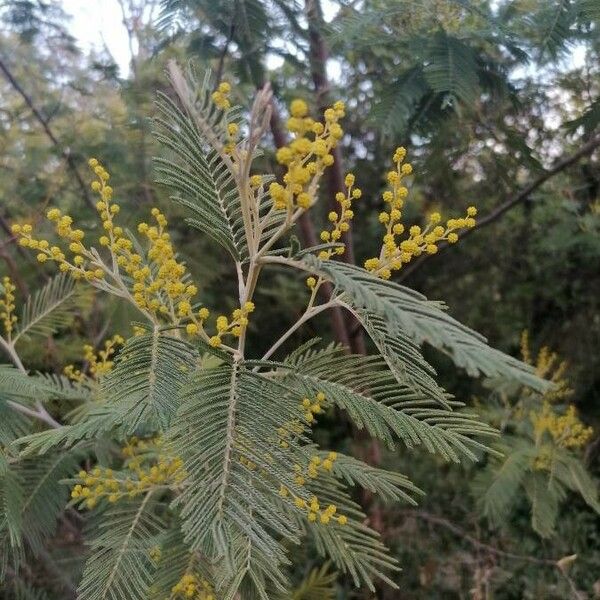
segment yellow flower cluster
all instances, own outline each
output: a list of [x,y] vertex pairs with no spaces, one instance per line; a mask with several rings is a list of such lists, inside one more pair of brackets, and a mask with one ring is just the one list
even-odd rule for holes
[[160,560],[162,555],[162,551],[160,547],[157,545],[151,548],[149,552],[149,556],[153,563],[157,564]]
[[186,475],[181,458],[177,457],[170,457],[161,451],[162,442],[160,438],[155,438],[148,440],[140,440],[134,437],[129,440],[122,450],[122,454],[125,460],[123,472],[117,474],[112,469],[96,467],[89,472],[83,470],[78,473],[78,477],[81,482],[75,485],[71,493],[71,497],[90,509],[94,508],[99,500],[104,499],[111,503],[117,502],[120,498],[136,496],[157,487],[163,487],[179,484],[185,479]]
[[[317,423],[314,415],[322,413],[326,399],[326,395],[319,391],[313,401],[307,397],[303,398],[298,407],[303,415],[305,422],[311,426]],[[289,445],[288,439],[293,435],[300,435],[304,428],[299,419],[295,419],[276,430],[278,435],[277,442],[281,448],[287,449]]]
[[379,256],[366,260],[364,265],[367,270],[384,279],[389,279],[393,271],[399,270],[405,264],[424,253],[431,254],[437,253],[439,243],[443,241],[454,243],[458,241],[457,230],[475,227],[476,222],[474,218],[477,213],[476,207],[469,207],[465,216],[457,219],[449,219],[445,226],[440,225],[442,218],[438,211],[429,215],[427,224],[424,229],[417,225],[410,226],[408,238],[398,242],[397,237],[405,233],[405,227],[402,222],[402,209],[409,190],[403,183],[404,178],[412,174],[412,164],[404,162],[406,149],[398,146],[393,157],[395,168],[387,173],[388,188],[383,194],[383,200],[390,207],[379,214],[379,220],[385,228],[382,247]]
[[[123,248],[124,252],[118,256],[117,261],[133,279],[133,296],[137,305],[154,313],[169,314],[173,322],[179,322],[180,318],[192,318],[192,299],[198,292],[197,286],[186,281],[187,274],[185,265],[177,260],[169,235],[165,230],[168,221],[158,208],[152,208],[151,213],[156,222],[156,226],[140,223],[137,230],[148,240],[147,264],[143,264],[139,254],[131,253],[130,248]],[[197,313],[201,320],[207,316],[205,308],[201,315]],[[120,248],[117,241],[117,253]]]
[[523,359],[526,363],[534,366],[536,374],[541,378],[547,379],[553,383],[554,387],[548,390],[544,395],[544,399],[550,402],[559,402],[568,398],[573,394],[573,390],[569,386],[568,380],[565,377],[565,373],[568,367],[567,361],[560,361],[558,354],[552,351],[546,346],[541,348],[535,360],[535,365],[532,357],[529,342],[529,335],[528,331],[523,331],[521,337],[521,354]]
[[[307,511],[307,517],[310,522],[316,522],[318,517],[320,523],[324,524],[328,524],[337,510],[336,505],[328,505],[325,509],[321,509],[317,497],[313,495],[308,501],[294,494],[285,486],[281,485],[279,491],[280,497],[285,498],[291,497],[296,507]],[[305,471],[300,464],[295,464],[295,472],[294,481],[299,486],[305,486],[308,478],[308,480],[317,478],[321,469],[324,472],[331,472],[333,468],[334,463],[337,459],[337,452],[329,452],[327,458],[323,459],[315,454],[311,458]],[[335,520],[341,525],[347,524],[347,517],[340,515]]]
[[346,525],[348,521],[346,515],[339,515],[333,518],[337,511],[336,505],[330,503],[327,507],[322,508],[318,500],[317,496],[313,495],[307,500],[292,494],[282,485],[279,492],[280,497],[286,498],[291,495],[295,506],[300,509],[306,511],[308,521],[313,523],[318,522],[324,525],[330,524],[332,519],[340,525]]
[[[239,460],[239,462],[250,470],[252,471],[256,469],[257,467],[256,463],[255,463],[243,455],[240,455]],[[265,472],[262,473],[265,474]]]
[[239,127],[237,123],[231,122],[227,124],[226,132],[228,140],[223,149],[225,153],[230,155],[234,154],[236,147],[236,142],[239,131]]
[[555,444],[559,447],[567,449],[578,449],[584,446],[593,434],[593,429],[584,425],[579,419],[574,405],[570,405],[563,415],[557,414],[548,401],[544,401],[540,411],[530,411],[530,418],[534,428],[534,432],[536,440],[540,440],[545,432],[548,432]]
[[[57,262],[61,271],[70,273],[76,279],[84,278],[89,281],[104,279],[105,271],[104,266],[96,261],[94,257],[82,242],[86,234],[80,229],[73,229],[73,220],[71,216],[62,214],[58,208],[52,208],[47,213],[47,218],[54,223],[55,230],[59,237],[69,242],[69,249],[73,255],[72,262],[67,260],[64,252],[57,246],[51,246],[48,240],[42,239],[36,239],[31,235],[32,229],[30,225],[13,225],[12,232],[21,236],[19,242],[22,246],[39,250],[37,260],[42,263],[49,260]],[[113,222],[113,216],[119,212],[120,206],[115,203],[111,204],[113,189],[108,183],[110,175],[96,159],[92,158],[88,161],[90,166],[97,178],[91,185],[92,190],[98,193],[101,198],[96,207],[102,218],[103,228],[110,234],[110,240],[107,236],[100,237],[100,243],[107,246],[123,233],[122,228],[114,227]],[[130,240],[124,240],[124,245],[134,246]]]
[[156,224],[140,223],[137,230],[147,241],[147,250],[144,255],[137,251],[135,241],[127,236],[122,227],[115,225],[115,217],[120,211],[120,207],[113,199],[113,188],[107,183],[111,175],[93,157],[88,163],[97,178],[90,186],[99,196],[96,207],[105,233],[98,240],[99,244],[110,251],[112,266],[105,263],[94,250],[86,247],[83,242],[85,235],[83,231],[72,227],[73,219],[68,215],[63,215],[59,209],[53,208],[47,212],[47,218],[54,223],[57,235],[68,241],[73,256],[71,261],[67,260],[64,252],[57,246],[51,246],[47,240],[33,238],[31,225],[12,225],[12,232],[20,236],[19,244],[38,250],[37,260],[41,262],[56,261],[61,271],[69,271],[75,279],[85,279],[92,282],[103,279],[108,275],[113,280],[121,279],[121,273],[127,274],[123,284],[127,290],[116,290],[127,295],[142,310],[157,316],[161,315],[169,318],[172,323],[178,324],[182,319],[191,320],[200,328],[209,311],[200,308],[197,319],[192,310],[192,298],[197,294],[198,288],[191,283],[184,264],[176,259],[176,254],[166,230],[167,220],[158,208],[153,208],[150,212]]
[[[285,485],[280,485],[279,494],[281,498],[291,498],[297,508],[306,510],[308,520],[315,523],[318,519],[321,524],[328,524],[336,513],[337,509],[335,505],[330,505],[321,510],[317,497],[313,495],[308,501],[294,494]],[[308,481],[316,479],[320,471],[330,473],[338,456],[336,452],[332,451],[324,459],[317,454],[312,455],[305,469],[301,464],[294,464],[294,482],[301,487],[305,486]],[[326,401],[325,393],[319,392],[313,401],[307,397],[303,398],[298,407],[303,413],[305,421],[310,425],[316,422],[314,415],[323,412],[323,405]],[[293,433],[300,434],[302,430],[302,424],[297,420],[277,430],[279,446],[285,449],[289,447],[288,439]],[[335,519],[341,525],[345,525],[347,521],[347,516],[341,515]]]
[[218,108],[222,110],[226,110],[230,108],[231,104],[229,99],[229,95],[231,91],[231,85],[227,82],[221,82],[218,86],[216,91],[212,95],[212,99],[215,104]]
[[[114,362],[111,358],[116,351],[117,346],[123,345],[126,342],[122,336],[117,334],[105,341],[104,348],[96,353],[92,345],[87,344],[83,346],[84,354],[84,359],[88,365],[88,371],[91,377],[96,379],[112,370]],[[86,377],[82,371],[75,368],[71,363],[65,367],[63,371],[66,376],[73,381],[82,382]]]
[[[535,396],[538,408],[529,411],[529,418],[533,426],[533,433],[539,452],[534,461],[534,468],[539,469],[548,469],[552,461],[553,447],[574,450],[581,449],[593,435],[593,427],[587,427],[579,419],[574,405],[568,405],[565,411],[556,406],[557,402],[566,400],[574,392],[569,387],[565,374],[568,364],[564,361],[560,361],[558,354],[552,351],[546,346],[542,347],[535,358],[532,356],[528,331],[522,331],[520,345],[521,355],[524,362],[534,366],[536,375],[552,382],[554,386],[543,394],[541,398]],[[514,414],[516,419],[525,419],[527,414],[523,398],[515,408]],[[528,398],[530,394],[526,390],[522,393],[524,398]]]
[[547,444],[544,444],[538,448],[537,454],[533,460],[533,468],[536,470],[548,470],[551,468],[553,457],[553,452],[554,450],[552,446]]
[[[248,301],[240,308],[234,310],[230,320],[226,315],[221,315],[217,318],[216,323],[217,333],[209,339],[210,346],[219,347],[222,343],[223,336],[230,335],[239,338],[249,322],[248,315],[255,310],[254,302]],[[190,331],[189,325],[188,328],[188,333],[195,333]]]
[[[332,231],[324,230],[320,233],[320,237],[323,242],[338,242],[341,238],[343,233],[348,231],[350,227],[350,222],[354,215],[352,208],[352,200],[361,198],[362,194],[361,189],[354,187],[355,177],[352,173],[348,173],[345,177],[344,183],[346,187],[346,193],[338,192],[335,197],[336,201],[340,206],[340,210],[339,214],[334,211],[329,212],[328,219],[332,224]],[[334,249],[322,250],[318,255],[320,259],[325,260],[329,259],[333,254],[342,255],[345,250],[345,246],[341,245]]]
[[337,458],[337,452],[330,452],[326,459],[321,459],[319,455],[313,455],[310,460],[306,472],[306,474],[309,478],[314,479],[318,477],[319,469],[320,469],[326,472],[331,472],[333,468],[334,463]]
[[[328,525],[337,511],[337,507],[332,504],[323,509],[320,505],[316,496],[314,495],[310,497],[308,502],[300,498],[296,498],[295,505],[299,508],[307,509],[307,518],[309,522],[315,522],[318,520],[321,524]],[[338,524],[343,525],[347,524],[347,517],[343,515],[340,515],[335,518]]]
[[318,392],[313,402],[308,397],[304,397],[298,407],[303,411],[305,421],[310,425],[317,420],[314,415],[321,413],[323,409],[323,403],[326,402],[326,395],[322,392]]
[[277,441],[278,444],[281,448],[286,449],[290,446],[288,440],[292,434],[299,435],[303,432],[303,427],[299,420],[295,419],[290,423],[287,424],[283,427],[278,428],[277,431],[278,436]]
[[176,585],[172,587],[172,597],[177,598],[185,598],[195,600],[214,600],[215,597],[213,589],[209,582],[204,578],[189,573],[182,576],[182,577]]
[[48,211],[47,218],[55,224],[55,230],[60,237],[70,242],[69,248],[73,254],[72,262],[68,261],[64,252],[59,246],[51,245],[48,240],[35,238],[32,234],[32,227],[29,223],[24,225],[16,224],[12,225],[11,230],[14,234],[20,236],[19,243],[22,247],[27,247],[38,251],[37,260],[42,264],[49,260],[57,263],[61,272],[70,272],[75,279],[84,279],[91,281],[102,279],[104,275],[104,270],[98,266],[89,267],[88,252],[82,242],[85,233],[81,230],[72,228],[73,219],[68,215],[63,215],[59,209],[54,208]]
[[63,373],[66,377],[72,381],[77,382],[83,382],[85,379],[85,374],[80,370],[76,368],[73,364],[69,364],[64,367]]
[[277,162],[287,167],[282,184],[275,182],[270,184],[269,191],[275,209],[292,211],[296,207],[306,210],[314,203],[318,182],[326,167],[333,165],[334,158],[331,152],[343,136],[343,130],[338,121],[345,115],[344,103],[339,101],[324,111],[324,123],[316,121],[308,116],[308,106],[302,99],[295,99],[290,105],[290,117],[287,123],[287,130],[292,133],[293,138],[289,145],[278,148],[276,155]]
[[4,276],[2,280],[4,291],[3,295],[0,299],[0,318],[2,321],[6,335],[10,337],[12,331],[17,321],[17,317],[14,313],[15,305],[14,303],[15,297],[14,293],[16,288],[8,276]]

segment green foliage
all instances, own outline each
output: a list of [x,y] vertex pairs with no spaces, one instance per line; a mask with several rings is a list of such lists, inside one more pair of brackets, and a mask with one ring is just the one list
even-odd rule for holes
[[329,573],[329,564],[325,563],[322,567],[311,570],[304,580],[297,586],[292,595],[292,600],[334,600],[335,596],[334,584],[336,577],[335,573]]
[[62,514],[68,498],[68,490],[62,481],[71,476],[76,470],[82,458],[81,453],[71,452],[61,452],[30,460],[22,461],[17,471],[19,477],[26,494],[20,507],[22,522],[22,534],[25,538],[31,551],[36,555],[41,552],[48,539],[54,535],[58,521]]
[[[260,564],[267,564],[275,559],[274,567],[283,562],[282,547],[269,530],[292,542],[299,543],[299,529],[289,526],[286,513],[274,510],[272,478],[293,489],[293,458],[283,452],[277,453],[272,450],[272,433],[284,422],[293,420],[294,414],[289,403],[281,404],[282,391],[279,386],[235,364],[218,367],[197,375],[189,387],[183,392],[180,413],[169,435],[175,453],[182,457],[192,483],[176,502],[182,506],[183,530],[191,547],[214,559],[230,555],[234,540],[243,537],[251,547],[252,553],[243,563],[231,565],[233,579],[253,557]],[[249,476],[248,468],[236,459],[236,447],[261,470],[268,470],[271,476],[262,481]],[[191,431],[203,431],[201,439],[193,438]],[[281,580],[280,574],[274,569],[274,580]],[[228,559],[234,561],[239,557],[233,556]]]
[[600,514],[597,484],[589,474],[579,458],[564,450],[556,449],[552,451],[550,464],[542,470],[535,466],[541,451],[534,445],[517,438],[509,445],[502,447],[506,457],[502,460],[496,460],[489,469],[481,472],[476,481],[475,488],[484,515],[498,526],[506,522],[525,494],[531,508],[531,526],[542,537],[549,537],[555,534],[560,505],[566,500],[568,492],[574,492],[580,495],[589,507]]
[[[20,313],[17,348],[31,372],[0,366],[1,563],[8,568],[7,598],[70,598],[45,566],[33,568],[34,582],[18,565],[37,563],[34,550],[45,545],[60,568],[79,580],[79,559],[89,558],[80,592],[84,598],[167,598],[186,573],[210,580],[221,598],[347,598],[350,583],[376,585],[382,598],[396,597],[381,581],[400,585],[407,598],[500,589],[508,597],[563,597],[574,592],[547,570],[513,562],[426,529],[387,536],[387,527],[402,528],[407,520],[395,503],[413,505],[426,488],[435,514],[456,519],[464,531],[518,554],[558,558],[579,549],[574,578],[591,588],[594,564],[593,511],[598,509],[595,481],[580,455],[557,449],[547,471],[532,466],[540,453],[523,423],[478,417],[463,405],[480,390],[454,369],[545,389],[529,368],[488,347],[484,338],[448,315],[443,305],[405,287],[374,279],[357,267],[321,262],[283,237],[267,253],[257,297],[269,313],[259,327],[251,320],[247,355],[261,357],[266,341],[298,307],[299,285],[283,271],[271,280],[269,258],[291,257],[279,265],[323,276],[333,284],[341,306],[358,319],[369,339],[370,357],[348,355],[328,344],[293,350],[278,361],[240,360],[195,340],[184,341],[182,328],[152,328],[128,341],[110,375],[81,385],[45,371],[79,358],[75,351],[84,335],[96,345],[106,330],[130,325],[130,313],[95,297],[93,316],[70,327],[77,308],[88,303],[82,287],[61,276],[33,294]],[[411,140],[420,164],[414,206],[407,206],[407,219],[478,196],[490,210],[554,159],[557,147],[575,148],[597,130],[597,87],[593,62],[598,8],[592,0],[522,3],[384,2],[344,5],[332,22],[316,27],[343,68],[331,91],[355,99],[342,149],[346,163],[356,162],[370,208],[380,193],[380,171],[391,140]],[[223,247],[246,272],[251,256],[241,212],[243,193],[220,151],[227,141],[226,124],[235,121],[246,135],[245,108],[224,116],[209,103],[213,82],[190,80],[150,105],[151,88],[162,87],[163,58],[182,54],[182,34],[189,30],[186,49],[204,64],[211,61],[224,78],[255,89],[272,80],[278,108],[288,88],[318,107],[324,96],[312,94],[310,38],[302,3],[250,1],[229,2],[164,0],[164,24],[174,36],[158,45],[150,27],[132,27],[139,51],[130,78],[117,80],[109,59],[97,56],[85,75],[84,57],[57,53],[51,35],[54,10],[22,3],[4,20],[38,41],[35,48],[17,45],[13,36],[0,40],[15,55],[9,62],[75,161],[95,154],[111,165],[129,223],[138,207],[161,202],[164,187],[172,194],[171,214],[187,216],[191,228],[173,229],[173,238],[202,281],[203,305],[232,304],[222,298],[234,291],[234,269],[222,260]],[[595,386],[593,265],[598,261],[595,162],[591,159],[533,196],[521,215],[518,208],[491,233],[469,237],[468,260],[460,249],[410,276],[410,285],[449,302],[455,316],[484,332],[504,349],[515,347],[515,331],[531,321],[541,337],[558,339],[579,368],[578,401],[587,420],[593,419]],[[7,177],[0,177],[3,217],[38,220],[44,197],[79,216],[83,205],[79,188],[19,96],[8,85],[2,88],[2,135]],[[78,467],[112,466],[119,477],[129,476],[118,446],[132,434],[146,440],[161,432],[168,450],[185,456],[187,480],[81,514],[91,555],[63,546],[73,516],[66,497]],[[327,456],[326,446],[349,449],[346,420],[401,451],[384,457],[388,470],[340,453],[331,470],[303,487],[294,482],[294,466]],[[314,524],[277,492],[284,483],[289,493],[318,495],[320,503],[334,502],[349,521],[346,526]],[[301,398],[326,392],[325,414],[313,434],[298,407]],[[503,429],[502,443],[492,448],[503,453],[463,471],[436,461],[482,458],[496,428]],[[147,175],[155,143],[143,134],[152,112],[163,154],[155,161],[160,187],[152,188]],[[384,500],[382,540],[368,526],[383,504],[373,501],[363,515],[355,486]],[[370,254],[374,218],[357,216],[356,255]],[[581,43],[590,54],[584,69],[566,62],[543,69]],[[486,517],[478,522],[466,490],[473,472],[480,472],[474,494]],[[298,420],[303,429],[282,448],[276,430]],[[254,170],[274,172],[270,151],[255,154]],[[41,409],[50,410],[63,427],[42,430]],[[266,243],[284,222],[274,214],[258,244]],[[307,574],[303,564],[320,564],[321,556],[332,559],[336,572],[317,567]],[[434,588],[425,583],[435,561],[444,584]],[[548,114],[568,125],[568,135],[544,122]],[[42,273],[18,257],[28,282]],[[264,218],[271,205],[263,192],[259,212]],[[460,562],[463,582],[447,574]],[[483,583],[474,575],[494,571],[494,578]],[[496,564],[512,574],[503,583]],[[393,556],[405,568],[400,581]]]
[[30,336],[46,336],[51,335],[71,324],[73,319],[73,311],[76,306],[82,308],[90,301],[90,295],[83,293],[81,287],[76,287],[73,279],[62,273],[49,281],[45,286],[29,297],[23,308],[18,321],[18,326],[13,337],[15,342],[22,337],[24,341],[29,340]]
[[476,458],[471,448],[484,448],[474,437],[494,435],[494,430],[481,423],[476,416],[439,408],[412,390],[399,388],[395,379],[391,377],[384,361],[376,357],[347,356],[339,349],[331,348],[324,351],[309,352],[306,356],[294,357],[295,376],[305,387],[304,393],[308,395],[323,391],[331,402],[344,409],[359,429],[365,428],[371,435],[380,439],[393,448],[393,441],[396,436],[409,448],[422,444],[431,452],[436,452],[445,458],[458,461],[460,456]]
[[158,181],[177,193],[172,199],[190,209],[194,216],[187,221],[228,250],[235,261],[247,255],[240,216],[240,197],[232,175],[219,151],[226,143],[228,122],[237,122],[230,117],[226,120],[222,111],[216,110],[211,101],[210,77],[208,73],[201,86],[195,89],[198,98],[194,98],[185,81],[177,81],[182,93],[188,92],[184,107],[185,113],[165,94],[160,94],[157,106],[159,113],[155,121],[160,130],[156,136],[163,146],[171,151],[179,162],[161,158],[156,158]]
[[136,431],[166,431],[177,409],[177,395],[190,370],[194,368],[197,357],[195,349],[181,340],[172,337],[155,327],[152,332],[131,338],[122,350],[116,367],[103,382],[102,394],[110,400],[104,407],[112,423],[118,423],[124,435],[130,435]]
[[[566,363],[559,363],[557,355],[544,346],[534,361],[538,373],[554,383],[555,387],[544,394],[512,387],[497,389],[498,399],[492,399],[486,411],[491,422],[500,420],[505,431],[500,456],[493,458],[488,466],[479,473],[475,481],[475,494],[483,514],[496,526],[501,526],[509,520],[512,512],[519,509],[525,498],[530,507],[532,528],[542,539],[555,535],[561,507],[573,491],[596,513],[600,513],[600,503],[597,483],[588,471],[581,455],[581,450],[593,433],[578,419],[574,405],[563,406],[572,393],[564,374]],[[524,333],[521,344],[523,357],[531,363],[528,334]]]
[[485,338],[456,321],[445,312],[443,303],[429,301],[419,293],[392,282],[378,279],[358,267],[337,262],[320,263],[314,259],[307,260],[309,265],[321,272],[343,291],[353,308],[371,311],[385,320],[392,336],[401,330],[418,344],[426,343],[444,352],[448,353],[456,365],[465,369],[468,374],[474,376],[481,374],[491,377],[498,376],[514,380],[541,390],[547,389],[548,385],[533,374],[532,369],[523,363],[487,346]]
[[[182,340],[177,319],[170,328],[154,325],[127,341],[110,372],[91,385],[91,394],[82,400],[89,405],[72,423],[22,437],[17,442],[36,470],[21,477],[31,494],[24,511],[36,508],[47,494],[53,497],[52,510],[24,534],[34,550],[49,533],[66,498],[54,488],[67,469],[76,470],[70,448],[91,451],[93,445],[135,436],[162,436],[164,452],[182,461],[183,479],[131,494],[130,500],[114,495],[114,508],[101,506],[89,524],[91,552],[79,588],[79,597],[87,599],[147,597],[155,583],[155,567],[149,552],[156,545],[173,560],[185,557],[186,562],[157,572],[156,586],[163,590],[178,572],[187,576],[188,555],[201,556],[218,595],[232,599],[240,589],[262,598],[288,591],[289,548],[309,535],[321,556],[327,557],[358,586],[374,587],[376,578],[395,587],[392,575],[397,567],[344,484],[359,485],[388,499],[412,502],[420,490],[405,477],[341,455],[339,463],[311,443],[311,430],[304,403],[322,395],[328,407],[342,408],[358,428],[363,428],[392,447],[397,437],[410,449],[420,444],[448,459],[474,458],[486,446],[478,439],[496,433],[471,414],[460,412],[434,380],[435,371],[421,356],[418,346],[425,341],[451,352],[455,362],[473,374],[501,375],[538,385],[538,381],[522,364],[488,348],[484,340],[443,313],[440,306],[403,287],[378,280],[361,269],[305,256],[302,263],[277,257],[277,251],[263,258],[324,275],[336,285],[336,302],[356,312],[375,341],[377,356],[349,356],[339,347],[297,350],[282,362],[248,361],[244,356],[243,333],[237,351]],[[262,197],[247,196],[248,184],[236,170],[223,147],[224,122],[210,101],[206,81],[199,91],[172,66],[171,78],[187,113],[164,95],[161,101],[161,139],[186,167],[164,160],[158,163],[160,179],[183,195],[174,198],[195,212],[193,224],[224,245],[238,263],[246,253],[248,280],[240,266],[240,306],[247,306],[253,270],[262,268],[260,243],[269,249],[281,234],[281,227],[273,229],[270,212],[248,206],[250,200],[262,205]],[[2,371],[13,398],[36,401],[41,388],[58,395],[59,383],[6,368]],[[67,295],[60,286],[61,293],[40,292],[25,311],[24,333],[55,309],[62,310]],[[6,467],[6,508],[15,507],[20,488]],[[260,236],[249,243],[252,224],[245,216],[250,209],[261,220]],[[16,515],[7,510],[12,547],[18,544]],[[178,523],[183,538],[163,534],[163,522]],[[258,124],[263,111],[260,95],[249,119]],[[115,462],[110,450],[97,451],[98,460]],[[201,362],[197,346],[217,360]],[[42,416],[40,405],[32,403],[28,414]],[[67,397],[77,397],[77,388],[65,385]],[[99,468],[88,485],[93,485],[103,470]],[[219,174],[210,170],[218,163]],[[199,107],[191,100],[200,97]]]
[[444,31],[436,33],[431,41],[426,65],[424,69],[424,77],[434,92],[457,97],[467,105],[471,105],[476,101],[478,93],[477,60],[473,50],[459,40],[448,36]]
[[78,590],[78,598],[84,599],[109,598],[116,600],[143,599],[148,598],[148,591],[152,582],[154,569],[149,554],[155,537],[161,530],[161,522],[154,512],[155,507],[152,491],[145,497],[105,511],[93,521],[93,532],[90,544],[91,553]]

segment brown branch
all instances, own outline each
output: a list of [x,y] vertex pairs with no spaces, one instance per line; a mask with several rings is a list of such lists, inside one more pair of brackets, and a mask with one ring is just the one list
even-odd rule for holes
[[555,568],[559,568],[558,561],[553,559],[540,558],[528,555],[523,555],[501,550],[487,543],[482,542],[468,533],[463,529],[457,525],[446,519],[421,510],[404,510],[400,513],[405,516],[412,516],[438,526],[445,528],[466,541],[476,548],[497,556],[512,560],[516,560]]
[[[566,557],[557,560],[553,559],[539,558],[534,556],[518,554],[499,549],[472,536],[459,526],[444,518],[421,510],[408,510],[401,511],[401,514],[408,516],[413,516],[429,523],[443,527],[469,543],[476,548],[505,559],[531,563],[550,568],[557,569],[560,575],[565,579],[569,586],[572,595],[575,600],[581,600],[585,597],[579,591],[575,583],[568,574],[564,561],[575,557]],[[391,535],[388,531],[387,535]]]
[[[140,34],[140,25],[142,16],[140,10],[130,3],[130,11],[128,12],[124,0],[118,0],[121,9],[122,17],[122,23],[127,33],[130,56],[130,62],[132,77],[130,82],[135,94],[136,87],[142,88],[143,84],[140,85],[139,76],[139,65],[144,57],[142,41]],[[138,162],[142,180],[139,187],[144,200],[147,204],[153,204],[155,200],[152,188],[148,181],[146,133],[146,120],[139,110],[139,105],[135,103],[132,111],[137,125],[133,125],[133,129],[137,128],[139,132],[139,145]],[[137,42],[137,47],[138,51],[136,55],[134,42]]]
[[[309,57],[312,77],[315,88],[317,105],[321,114],[327,108],[330,101],[330,86],[326,70],[328,58],[328,50],[322,34],[323,18],[319,0],[306,0],[306,14],[308,23],[309,41]],[[334,164],[326,170],[329,196],[333,210],[338,208],[334,198],[336,193],[345,190],[343,161],[339,146],[333,150]],[[342,258],[345,262],[355,264],[353,241],[351,229],[343,234],[342,239],[346,245],[346,250]]]
[[[461,240],[478,230],[495,222],[509,210],[525,201],[539,188],[547,181],[573,164],[582,158],[590,154],[600,146],[600,135],[592,138],[585,143],[574,153],[557,161],[553,166],[535,179],[513,197],[498,206],[488,214],[482,217],[478,218],[476,226],[463,232],[460,236]],[[423,255],[401,271],[400,277],[396,281],[403,281],[415,271],[426,261],[433,255]],[[438,246],[440,252],[451,246],[446,242]]]
[[14,89],[23,99],[32,112],[34,116],[41,125],[45,133],[67,164],[81,189],[84,200],[90,208],[94,208],[94,204],[91,199],[86,185],[79,171],[72,155],[67,149],[63,148],[51,129],[47,120],[41,113],[34,104],[31,98],[19,84],[6,64],[0,58],[0,69]]
[[[320,113],[326,109],[330,100],[330,86],[326,69],[329,56],[326,43],[322,34],[323,20],[321,5],[319,0],[306,0],[305,7],[308,25],[309,43],[309,58],[311,70],[311,74],[315,88],[316,98]],[[335,199],[335,193],[345,190],[344,177],[344,166],[341,152],[339,146],[333,150],[334,163],[327,171],[327,179],[328,193],[331,205],[334,210],[338,208]],[[362,329],[358,327],[356,318],[348,313],[345,317],[352,352],[365,355],[366,351]],[[345,252],[340,258],[348,263],[355,264],[355,257],[352,230],[350,229],[341,236],[345,246]]]
[[233,18],[230,24],[228,36],[220,54],[217,65],[217,68],[215,72],[215,85],[218,85],[222,78],[224,69],[225,62],[229,48],[234,36],[235,30],[235,26]]

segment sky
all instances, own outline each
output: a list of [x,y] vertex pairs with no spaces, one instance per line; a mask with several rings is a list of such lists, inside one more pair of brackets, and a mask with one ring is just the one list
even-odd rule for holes
[[[87,51],[94,48],[99,50],[106,46],[119,67],[121,75],[125,76],[129,71],[130,54],[127,33],[123,25],[121,9],[118,0],[62,0],[63,9],[72,17],[70,28],[70,33],[77,39],[82,50]],[[324,16],[327,21],[332,18],[335,11],[334,4],[326,0],[322,3]]]
[[[118,0],[62,0],[62,6],[71,17],[70,31],[78,41],[82,50],[86,51],[95,48],[99,50],[106,46],[118,65],[122,76],[126,76],[129,71],[130,55],[128,37],[122,22],[122,14]],[[332,2],[323,0],[324,19],[328,21],[335,15],[336,8]]]
[[105,44],[119,66],[121,74],[125,76],[128,72],[130,56],[127,33],[122,23],[121,9],[117,0],[62,0],[62,4],[65,10],[72,18],[70,29],[71,33],[77,39],[82,50],[87,51],[93,48],[100,50]]
[[[122,22],[122,14],[118,0],[62,0],[62,4],[65,10],[72,18],[70,30],[79,43],[82,50],[86,51],[95,48],[99,50],[106,46],[114,59],[119,66],[121,75],[126,76],[129,71],[130,55],[128,37]],[[583,65],[585,61],[585,49],[582,45],[573,48],[568,60],[575,67]],[[323,5],[325,20],[331,20],[337,10],[332,2],[324,0]],[[339,65],[329,63],[328,68],[331,78],[336,79],[339,74]],[[520,73],[516,73],[517,78],[522,74],[535,75],[535,63]]]

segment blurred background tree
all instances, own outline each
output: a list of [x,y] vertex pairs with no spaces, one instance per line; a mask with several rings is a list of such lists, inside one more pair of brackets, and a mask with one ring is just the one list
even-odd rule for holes
[[[210,68],[221,78],[235,83],[243,105],[255,89],[270,82],[275,92],[271,124],[272,144],[262,159],[274,168],[274,148],[286,143],[286,106],[293,97],[305,98],[315,115],[333,98],[347,103],[346,134],[322,194],[332,201],[346,170],[354,170],[368,209],[357,211],[347,260],[361,263],[377,249],[384,166],[396,145],[405,145],[415,169],[406,217],[419,224],[428,212],[461,213],[470,203],[479,206],[479,224],[457,248],[411,262],[395,279],[450,305],[455,316],[486,335],[494,345],[518,355],[520,332],[528,329],[533,347],[549,346],[567,361],[572,403],[583,421],[595,430],[581,458],[590,473],[599,474],[600,313],[599,306],[600,213],[598,147],[600,143],[600,1],[588,0],[117,0],[120,20],[110,27],[125,27],[130,53],[129,71],[122,73],[107,47],[86,54],[79,46],[64,5],[59,0],[14,0],[0,3],[0,258],[22,292],[46,278],[48,271],[21,254],[10,233],[8,222],[28,219],[40,223],[48,203],[60,207],[92,226],[85,160],[97,155],[108,167],[130,223],[151,205],[167,206],[165,191],[153,183],[152,158],[158,152],[151,132],[155,90],[166,89],[164,68],[168,59],[192,60],[199,71]],[[370,517],[399,555],[403,598],[567,598],[600,597],[600,541],[597,516],[575,497],[559,513],[554,534],[543,539],[533,530],[525,504],[498,526],[483,516],[470,492],[473,475],[488,468],[485,462],[468,469],[447,466],[443,480],[426,455],[403,465],[403,456],[382,454],[377,447],[365,448],[370,459],[403,469],[417,482],[434,490],[417,510],[393,511],[373,503]],[[46,352],[26,356],[31,366],[41,369],[73,362],[84,340],[96,344],[131,320],[122,307],[96,297],[92,311],[82,310],[73,329],[47,342]],[[213,248],[182,227],[173,231],[208,300],[230,295],[234,279]],[[303,282],[291,283],[272,274],[272,295],[259,303],[272,314],[271,327],[278,331],[293,320]],[[438,358],[435,363],[446,387],[460,399],[490,407],[497,391],[460,375]],[[336,313],[315,323],[314,334],[345,341],[358,353],[365,345],[356,324]],[[342,423],[322,424],[320,434],[344,445],[364,443]],[[323,213],[301,220],[298,236],[313,244],[328,209],[323,203]],[[348,582],[339,582],[339,597],[352,598]],[[173,224],[180,215],[174,205],[167,204]],[[576,553],[575,561],[555,561]]]

